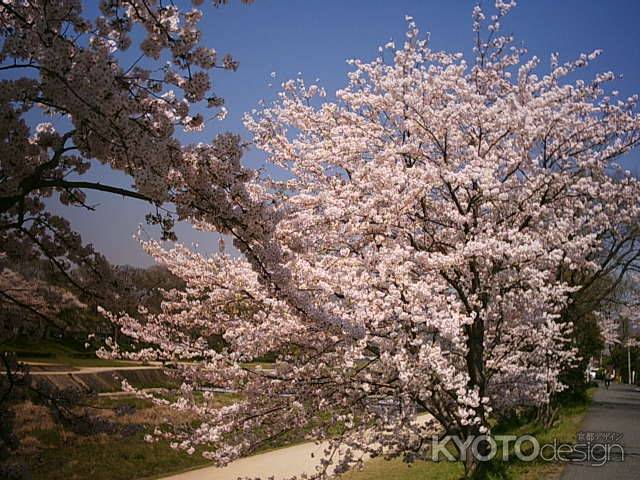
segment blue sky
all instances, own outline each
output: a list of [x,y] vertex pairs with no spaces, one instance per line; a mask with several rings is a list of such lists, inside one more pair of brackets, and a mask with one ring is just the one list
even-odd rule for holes
[[[471,11],[476,2],[444,0],[258,0],[248,6],[232,0],[229,5],[216,9],[206,6],[203,21],[204,43],[215,48],[220,54],[230,52],[241,62],[238,72],[215,71],[214,92],[226,99],[229,115],[225,121],[210,123],[203,133],[182,137],[184,141],[209,141],[216,133],[227,130],[249,137],[242,124],[242,114],[257,106],[259,100],[272,98],[276,90],[269,83],[276,85],[300,72],[310,81],[318,78],[329,94],[346,84],[347,58],[371,59],[376,55],[378,47],[391,39],[402,40],[406,26],[405,15],[412,15],[422,32],[431,32],[431,48],[465,53],[470,59],[473,40],[471,28]],[[598,48],[605,50],[592,71],[613,71],[625,77],[614,85],[624,96],[640,92],[640,1],[550,0],[520,2],[503,23],[504,31],[515,34],[519,42],[528,48],[530,52],[546,60],[551,52],[559,51],[561,61]],[[89,193],[89,203],[98,204],[98,213],[52,205],[54,210],[65,214],[88,242],[92,243],[113,262],[120,264],[149,265],[153,263],[132,237],[149,209],[148,205],[104,194]],[[182,243],[197,244],[200,251],[215,251],[218,239],[209,234],[200,234],[184,224],[177,228]],[[91,178],[126,186],[132,182],[126,177],[102,167],[92,171]],[[260,152],[250,151],[245,158],[249,165],[261,163]],[[633,155],[626,164],[635,171],[640,155]],[[278,74],[275,80],[270,77],[272,70]],[[491,2],[481,2],[488,7]]]

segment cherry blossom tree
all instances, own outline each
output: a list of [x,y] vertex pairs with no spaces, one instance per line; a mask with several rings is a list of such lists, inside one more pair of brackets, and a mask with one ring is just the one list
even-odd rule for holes
[[[74,295],[69,291],[44,280],[34,275],[28,275],[12,269],[10,265],[3,265],[0,261],[0,293],[3,301],[0,301],[0,344],[16,335],[12,329],[28,327],[29,323],[36,324],[54,324],[53,318],[64,308],[82,308],[86,306]],[[15,320],[16,316],[21,318],[20,326]]]
[[[211,116],[225,116],[224,101],[212,92],[210,76],[214,69],[236,70],[238,62],[229,55],[218,55],[215,49],[202,44],[199,24],[204,12],[189,5],[201,5],[202,1],[176,3],[163,0],[105,0],[87,3],[88,13],[80,0],[47,0],[27,1],[1,0],[0,5],[0,137],[0,244],[5,255],[18,262],[46,258],[68,281],[76,291],[84,288],[70,273],[77,266],[93,272],[98,279],[107,276],[104,259],[89,245],[85,245],[66,219],[49,211],[46,206],[56,200],[67,205],[95,210],[86,200],[86,191],[100,191],[148,202],[155,208],[147,219],[161,226],[165,238],[173,238],[172,229],[174,218],[161,206],[173,198],[172,174],[182,163],[183,147],[174,135],[177,130],[201,130],[205,125],[204,107],[212,109]],[[132,188],[85,179],[92,166],[98,162],[132,177]],[[209,4],[217,7],[227,2],[214,0]],[[99,296],[99,287],[89,293]]]
[[[470,63],[462,55],[432,50],[411,19],[403,45],[386,44],[372,62],[353,60],[348,84],[329,101],[322,87],[298,79],[285,82],[275,102],[246,116],[246,125],[269,162],[287,174],[276,178],[246,168],[223,142],[238,143],[231,137],[185,151],[177,205],[199,228],[230,235],[243,256],[238,258],[224,252],[207,258],[180,245],[166,251],[155,241],[143,241],[145,249],[186,282],[187,290],[167,292],[162,312],[139,319],[107,312],[125,333],[140,342],[139,350],[122,353],[115,344],[106,354],[171,361],[184,380],[181,396],[171,404],[203,419],[195,428],[158,430],[155,436],[172,438],[175,447],[191,452],[204,444],[207,456],[221,465],[254,451],[266,442],[298,431],[329,444],[318,478],[359,465],[366,454],[415,458],[432,434],[458,434],[464,441],[490,431],[489,419],[516,407],[546,405],[564,386],[558,377],[577,357],[571,345],[571,323],[564,318],[573,296],[596,275],[609,274],[608,265],[637,259],[637,247],[627,241],[630,228],[639,221],[639,182],[615,163],[640,142],[640,118],[636,112],[637,97],[623,99],[606,88],[614,74],[598,74],[590,81],[572,80],[601,53],[597,51],[563,63],[554,53],[547,69],[500,31],[500,21],[514,4],[499,1],[489,21],[479,7],[474,8],[475,56]],[[203,385],[236,390],[242,399],[232,406],[216,408],[209,394],[193,395]],[[278,357],[271,369],[256,369],[244,364],[273,351]],[[468,454],[465,467],[469,476],[480,474],[477,462]],[[209,338],[222,334],[227,346],[222,350],[211,348]]]

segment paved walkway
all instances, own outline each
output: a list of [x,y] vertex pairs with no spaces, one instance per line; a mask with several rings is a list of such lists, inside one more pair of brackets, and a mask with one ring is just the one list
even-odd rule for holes
[[[598,443],[606,443],[605,434],[611,433],[622,436],[617,440],[609,440],[609,443],[620,443],[624,448],[624,459],[619,455],[615,455],[605,464],[601,466],[592,466],[590,462],[579,462],[567,464],[562,476],[562,480],[640,480],[640,388],[633,386],[613,384],[608,391],[602,386],[598,388],[581,429],[582,432],[602,432],[591,442]],[[594,450],[595,455],[602,455],[601,450]],[[619,449],[612,449],[612,452],[617,453]]]

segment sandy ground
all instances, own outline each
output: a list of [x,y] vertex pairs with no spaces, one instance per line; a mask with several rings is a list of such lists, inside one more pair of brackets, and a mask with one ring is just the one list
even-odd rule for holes
[[311,474],[316,472],[315,468],[319,466],[326,443],[318,445],[314,443],[306,443],[279,449],[235,461],[223,468],[207,467],[163,478],[163,480],[235,480],[239,477],[254,477],[258,475],[263,478],[269,478],[273,476],[275,480],[280,480],[304,473]]

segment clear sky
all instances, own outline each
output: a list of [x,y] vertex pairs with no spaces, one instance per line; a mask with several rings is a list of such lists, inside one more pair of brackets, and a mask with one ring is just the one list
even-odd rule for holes
[[[229,130],[250,138],[241,121],[243,113],[257,107],[258,100],[272,98],[276,86],[300,72],[311,81],[318,78],[329,94],[346,84],[347,58],[372,59],[377,53],[377,47],[392,39],[402,41],[406,26],[405,15],[412,15],[422,32],[431,32],[431,46],[435,49],[464,52],[470,60],[473,41],[471,26],[471,11],[476,2],[456,0],[258,0],[248,6],[232,0],[229,5],[215,10],[205,5],[206,14],[202,22],[205,43],[221,53],[231,52],[241,65],[237,72],[214,72],[215,93],[226,99],[229,114],[226,120],[210,123],[202,134],[181,137],[186,141],[208,141],[218,132]],[[636,0],[521,0],[503,23],[504,31],[512,34],[534,54],[546,60],[551,52],[559,51],[561,61],[571,59],[581,53],[603,48],[604,53],[596,62],[592,71],[613,71],[625,77],[614,85],[624,96],[640,92],[640,1]],[[118,264],[149,265],[153,263],[132,237],[150,207],[140,202],[90,192],[89,203],[98,204],[98,212],[52,205],[54,210],[65,214],[87,242],[92,243],[113,262]],[[215,251],[218,240],[209,234],[196,233],[185,223],[177,229],[181,242],[192,245],[196,241],[200,251]],[[91,171],[91,178],[126,186],[132,183],[127,177],[102,167]],[[245,161],[252,166],[262,161],[259,152],[249,151]],[[625,164],[637,172],[640,155],[634,154]],[[277,75],[274,81],[269,74],[274,71]],[[480,2],[488,7],[492,2]]]

